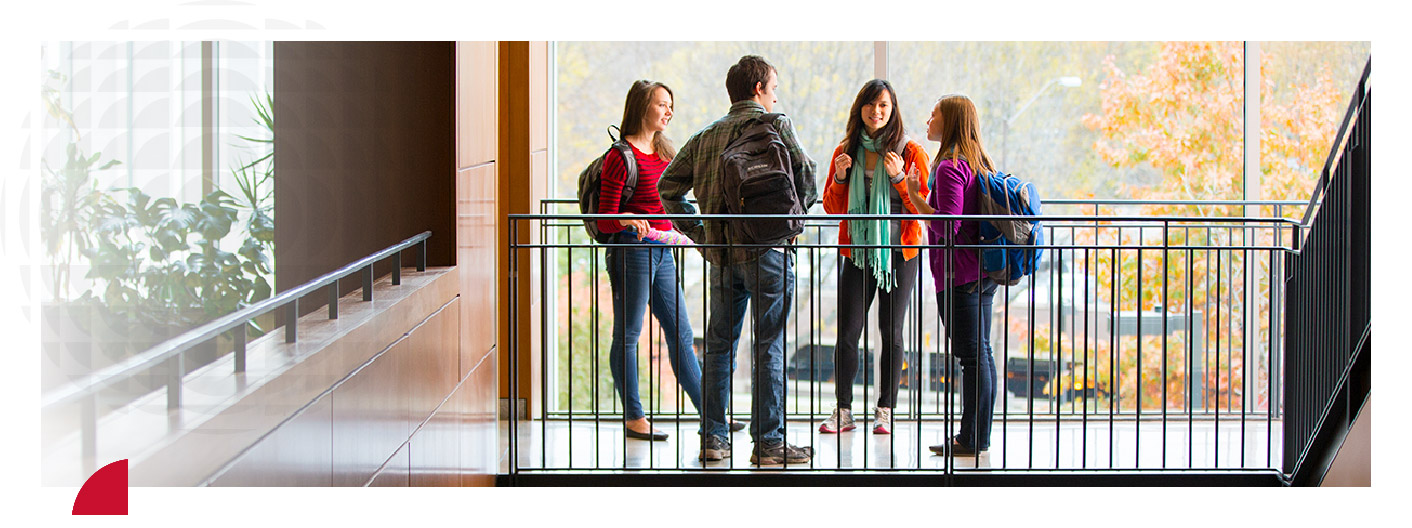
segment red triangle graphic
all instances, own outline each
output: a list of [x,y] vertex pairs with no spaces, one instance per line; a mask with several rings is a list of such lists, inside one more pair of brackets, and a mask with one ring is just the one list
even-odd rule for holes
[[124,459],[108,464],[96,472],[84,483],[75,500],[72,515],[128,515],[128,460]]

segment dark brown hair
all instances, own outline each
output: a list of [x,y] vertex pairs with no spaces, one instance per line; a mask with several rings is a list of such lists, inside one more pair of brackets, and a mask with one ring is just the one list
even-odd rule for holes
[[777,70],[762,57],[755,55],[747,55],[740,58],[738,62],[729,69],[726,78],[726,87],[732,103],[752,98],[757,84],[763,89],[768,82],[768,78],[771,72]]
[[[902,116],[894,89],[887,80],[874,79],[867,82],[859,91],[852,105],[847,122],[845,139],[843,145],[845,154],[853,157],[866,129],[861,113],[863,106],[877,100],[880,94],[887,93],[891,100],[892,109],[890,118],[886,124],[878,129],[873,139],[880,147],[878,152],[882,154],[893,151],[903,139],[905,134]],[[854,159],[853,163],[861,167],[862,160]]]
[[[659,82],[644,80],[638,80],[632,84],[626,96],[622,121],[619,127],[623,137],[639,134],[643,127],[647,113],[652,103],[652,97],[658,87],[665,90],[671,99],[671,103],[674,107],[674,94],[671,89],[664,84]],[[666,137],[663,131],[656,131],[652,140],[653,149],[658,156],[667,161],[672,160],[675,156],[676,150],[670,139]]]
[[964,158],[975,176],[995,172],[994,164],[984,150],[980,136],[978,112],[974,104],[967,96],[959,94],[949,94],[941,97],[936,106],[942,120],[942,129],[940,135],[940,146],[934,159],[932,169],[944,159]]

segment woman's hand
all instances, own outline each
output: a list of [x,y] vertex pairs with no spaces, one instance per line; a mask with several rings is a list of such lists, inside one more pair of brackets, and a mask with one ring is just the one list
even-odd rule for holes
[[920,195],[920,181],[922,174],[919,168],[913,163],[905,179],[908,192],[908,197],[916,210],[922,214],[932,214],[935,212],[926,201]]
[[843,181],[847,179],[847,170],[851,167],[852,159],[848,154],[844,153],[834,158],[835,180],[839,181]]
[[903,170],[904,159],[897,153],[889,151],[886,155],[884,160],[885,166],[885,170],[887,171],[889,178],[895,178],[902,174]]
[[920,191],[920,172],[914,163],[905,179],[907,188],[910,195],[917,195]]
[[[640,241],[646,235],[650,227],[650,224],[648,220],[635,219],[620,219],[618,221],[621,226],[626,227],[633,227],[636,231],[637,235]],[[633,214],[631,213],[622,213],[625,214]]]

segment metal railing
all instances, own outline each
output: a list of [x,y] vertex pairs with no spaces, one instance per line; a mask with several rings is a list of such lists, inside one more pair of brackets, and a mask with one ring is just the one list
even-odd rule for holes
[[[1163,201],[1160,205],[1221,205],[1237,217],[1163,217],[1099,214],[1099,206],[1153,205],[1139,200],[1048,200],[1045,207],[1092,206],[1089,214],[1042,216],[1047,238],[1041,270],[1020,284],[996,291],[992,344],[998,356],[994,428],[1000,432],[986,464],[958,464],[953,456],[927,457],[926,438],[956,433],[962,388],[951,346],[941,331],[943,316],[926,262],[926,252],[974,251],[981,246],[957,244],[909,246],[923,250],[905,326],[903,381],[894,415],[901,434],[875,438],[867,431],[826,437],[812,433],[833,406],[832,354],[831,316],[839,301],[837,225],[840,220],[888,219],[887,215],[806,215],[806,233],[788,247],[797,283],[784,338],[785,409],[790,443],[823,447],[809,463],[785,468],[837,472],[910,472],[951,476],[974,472],[1212,470],[1277,472],[1280,455],[1278,389],[1284,259],[1299,223],[1282,217],[1282,208],[1304,204],[1296,201]],[[648,366],[642,406],[652,421],[676,426],[672,443],[624,441],[623,415],[605,360],[612,314],[603,248],[643,248],[640,244],[589,244],[581,221],[625,218],[631,215],[516,214],[508,217],[510,267],[538,261],[531,273],[541,293],[540,413],[522,417],[512,405],[510,475],[578,471],[660,470],[708,473],[748,468],[743,462],[697,463],[697,412],[656,358],[665,359],[654,319],[644,325],[638,363]],[[705,334],[708,302],[706,267],[691,250],[729,245],[671,246],[695,335]],[[520,279],[510,276],[510,342],[511,394],[518,394],[521,343],[518,339]],[[877,385],[871,378],[872,322],[865,323],[860,353],[861,404],[869,407]],[[749,418],[750,378],[733,374],[729,417]],[[657,215],[660,219],[748,220],[750,215]],[[926,216],[936,222],[978,221],[997,216]],[[1275,217],[1238,216],[1246,207],[1269,207]],[[749,458],[748,443],[737,439],[736,459]],[[570,201],[550,201],[541,207],[564,207]],[[527,233],[539,233],[536,242],[520,242]],[[855,416],[871,425],[866,409]],[[736,357],[749,364],[749,352]]]
[[285,343],[296,343],[299,299],[322,288],[328,288],[328,319],[338,319],[339,279],[357,274],[362,275],[362,301],[373,301],[374,265],[386,259],[393,259],[392,284],[401,284],[401,251],[417,246],[416,269],[424,272],[426,268],[426,240],[432,235],[428,230],[319,277],[299,286],[216,319],[159,344],[143,352],[111,366],[89,374],[86,379],[59,387],[42,396],[41,407],[45,412],[76,403],[80,406],[81,455],[85,474],[94,472],[97,447],[97,394],[104,389],[154,369],[165,369],[167,405],[168,412],[180,409],[182,405],[182,382],[186,373],[183,359],[185,351],[228,334],[232,341],[233,368],[236,373],[244,372],[246,365],[246,327],[252,320],[265,314],[283,309]]
[[1289,262],[1288,302],[1286,344],[1287,349],[1285,406],[1286,414],[1283,470],[1290,484],[1317,484],[1330,463],[1340,438],[1345,434],[1370,393],[1371,323],[1370,292],[1371,92],[1369,59],[1304,216],[1308,231],[1297,254]]

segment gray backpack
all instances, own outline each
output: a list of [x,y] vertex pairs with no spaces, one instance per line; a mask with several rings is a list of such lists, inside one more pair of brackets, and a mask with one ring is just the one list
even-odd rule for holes
[[[614,138],[610,130],[608,135],[613,141],[612,145],[605,153],[594,160],[580,173],[578,180],[578,198],[581,214],[598,214],[600,199],[603,161],[608,153],[616,148],[622,155],[626,172],[626,177],[619,204],[619,209],[633,198],[638,179],[637,162],[631,147],[625,139]],[[584,226],[591,239],[599,243],[606,244],[611,241],[611,234],[599,231],[596,220],[583,220]]]

